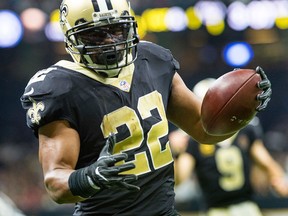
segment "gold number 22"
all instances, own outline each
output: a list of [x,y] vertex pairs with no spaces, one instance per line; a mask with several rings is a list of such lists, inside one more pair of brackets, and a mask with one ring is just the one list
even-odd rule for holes
[[130,136],[123,140],[116,143],[114,149],[114,154],[136,149],[144,149],[135,155],[133,162],[136,167],[132,170],[125,172],[127,174],[134,173],[132,174],[141,175],[149,172],[153,169],[156,170],[173,162],[172,155],[168,141],[163,148],[160,142],[160,139],[168,134],[169,131],[167,118],[166,117],[161,94],[156,91],[152,92],[139,98],[137,108],[143,121],[144,120],[152,116],[152,110],[157,110],[161,120],[150,127],[152,128],[147,133],[147,148],[141,146],[144,139],[144,133],[139,118],[134,110],[126,106],[120,108],[104,116],[101,127],[105,138],[108,137],[111,131],[117,134],[117,127],[125,125],[129,130]]

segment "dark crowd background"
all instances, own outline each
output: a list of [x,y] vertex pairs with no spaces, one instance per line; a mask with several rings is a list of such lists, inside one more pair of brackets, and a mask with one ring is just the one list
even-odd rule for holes
[[[55,63],[61,59],[71,59],[65,52],[63,42],[53,42],[46,39],[43,33],[32,35],[24,31],[24,38],[17,46],[10,48],[0,48],[0,97],[1,101],[0,112],[0,190],[7,194],[16,204],[20,209],[28,215],[63,215],[67,212],[72,213],[70,205],[59,206],[55,204],[48,198],[43,185],[41,169],[37,158],[38,144],[30,129],[26,125],[24,112],[21,107],[20,98],[28,81],[34,73]],[[288,149],[288,104],[287,100],[288,84],[288,31],[275,28],[263,30],[253,30],[235,31],[227,27],[218,37],[207,33],[206,28],[202,27],[196,30],[186,29],[179,32],[147,32],[143,39],[155,42],[171,50],[176,58],[181,64],[180,73],[188,86],[192,89],[197,82],[207,77],[216,78],[227,72],[232,71],[233,67],[226,64],[222,57],[222,48],[229,42],[242,40],[248,41],[272,37],[276,39],[269,43],[258,43],[252,44],[255,54],[251,62],[243,67],[248,68],[255,68],[259,65],[263,67],[272,82],[273,94],[271,102],[266,110],[258,114],[261,120],[265,134],[265,145],[287,171],[288,165],[287,153]],[[49,14],[58,7],[61,1],[39,0],[1,0],[0,9],[10,9],[20,14],[25,8],[32,7],[40,8]],[[136,14],[141,14],[147,7],[152,8],[179,6],[184,8],[192,5],[197,1],[156,0],[130,1]],[[279,208],[288,207],[288,200],[277,198],[269,189],[259,194],[260,205],[264,208]],[[227,0],[226,4],[233,2]],[[191,206],[186,208],[193,210]]]

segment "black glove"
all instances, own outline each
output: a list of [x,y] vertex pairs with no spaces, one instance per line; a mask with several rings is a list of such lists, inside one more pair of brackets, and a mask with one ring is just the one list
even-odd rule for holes
[[139,190],[139,187],[128,183],[127,182],[138,180],[136,175],[123,175],[119,174],[119,173],[133,169],[136,166],[132,163],[129,163],[121,165],[115,166],[115,163],[127,159],[127,155],[128,154],[124,153],[113,155],[112,156],[113,148],[116,142],[116,136],[112,133],[108,138],[104,147],[101,152],[97,161],[88,167],[86,176],[91,179],[95,185],[101,188],[109,188],[114,187],[125,188],[129,190]]
[[263,69],[259,66],[256,68],[256,72],[259,73],[262,79],[262,80],[258,82],[258,88],[262,89],[263,91],[259,94],[257,96],[257,100],[260,101],[260,105],[256,108],[256,112],[257,110],[258,112],[264,110],[267,106],[267,105],[271,98],[272,91],[271,87],[271,83],[267,77]]
[[68,181],[70,190],[73,195],[77,195],[85,198],[93,195],[99,190],[106,188],[112,188],[125,189],[135,191],[139,191],[140,189],[138,186],[128,183],[129,182],[137,180],[137,176],[132,174],[129,175],[121,174],[121,172],[127,171],[136,167],[133,163],[129,163],[120,165],[114,165],[118,162],[127,159],[127,154],[123,153],[114,155],[112,155],[113,149],[116,142],[116,138],[115,134],[111,134],[108,138],[105,145],[102,150],[99,156],[98,160],[89,166],[75,171],[71,174]]

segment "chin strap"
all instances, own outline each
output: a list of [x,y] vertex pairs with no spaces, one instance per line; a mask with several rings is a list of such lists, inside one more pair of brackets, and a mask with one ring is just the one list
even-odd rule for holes
[[[102,76],[106,78],[108,78],[117,77],[121,71],[124,64],[124,67],[128,66],[131,61],[132,64],[133,60],[132,62],[133,57],[131,53],[130,53],[127,55],[126,54],[123,56],[127,56],[127,59],[125,58],[120,62],[118,63],[119,67],[120,68],[110,69],[94,69],[89,66],[89,68],[93,70]],[[93,64],[98,68],[102,65]],[[86,66],[88,67],[87,64]]]

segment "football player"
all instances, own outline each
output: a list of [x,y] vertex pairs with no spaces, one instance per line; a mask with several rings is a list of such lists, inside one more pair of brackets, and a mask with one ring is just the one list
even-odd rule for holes
[[[177,72],[179,65],[169,50],[152,43],[140,42],[137,33],[137,23],[126,0],[64,0],[60,7],[60,24],[64,34],[66,49],[73,59],[73,62],[62,60],[48,68],[37,72],[30,80],[21,99],[22,105],[27,112],[27,123],[39,139],[39,158],[43,169],[45,186],[52,199],[58,203],[76,203],[74,215],[129,215],[146,216],[177,215],[174,205],[174,183],[173,160],[168,140],[168,120],[180,127],[200,142],[215,143],[229,136],[212,137],[204,132],[200,119],[200,111],[201,101],[187,88]],[[264,77],[259,86],[265,92],[270,92],[270,81]],[[270,98],[270,94],[258,97],[262,105],[259,110],[265,108]],[[259,72],[264,76],[264,70]]]
[[[269,178],[270,184],[279,195],[284,197],[288,197],[288,184],[285,179],[285,173],[283,169],[271,156],[264,146],[262,141],[261,128],[259,124],[259,120],[256,116],[251,123],[232,137],[215,145],[199,144],[194,140],[190,139],[185,153],[180,153],[177,160],[175,168],[179,186],[180,185],[190,179],[191,173],[195,170],[199,185],[202,190],[205,203],[205,210],[207,210],[207,216],[236,216],[240,215],[251,216],[261,216],[262,214],[258,206],[253,200],[253,196],[254,192],[250,180],[251,166],[254,162],[263,169]],[[177,139],[182,136],[183,132],[179,132],[175,131],[170,134]],[[173,134],[172,133],[178,133],[178,135]]]
[[[262,214],[258,206],[253,200],[253,196],[254,192],[250,181],[251,167],[253,163],[263,168],[269,179],[269,181],[275,192],[284,197],[288,197],[288,183],[285,179],[286,174],[282,167],[273,159],[265,147],[262,141],[261,128],[259,124],[259,120],[256,116],[249,124],[235,135],[230,138],[215,145],[199,144],[195,140],[190,139],[185,153],[179,153],[175,168],[178,182],[178,186],[190,179],[191,174],[195,171],[203,196],[205,203],[205,212],[207,209],[207,216],[236,216],[240,215],[251,216],[261,216]],[[172,139],[178,139],[183,136],[183,132],[174,131],[169,135],[175,137]]]

